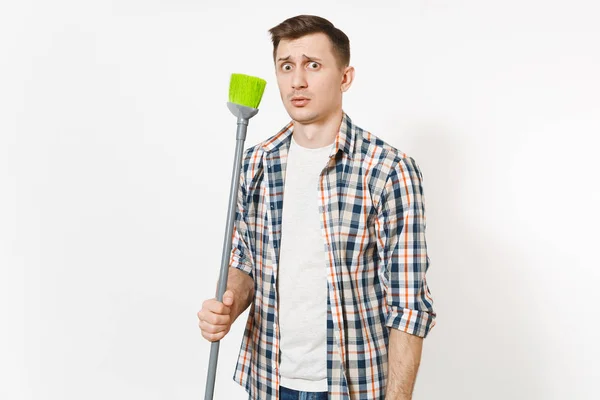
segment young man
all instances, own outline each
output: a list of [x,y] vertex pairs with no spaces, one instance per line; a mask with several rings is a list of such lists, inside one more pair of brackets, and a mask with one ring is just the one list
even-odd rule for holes
[[274,47],[273,53],[281,99],[292,121],[276,135],[245,151],[227,290],[222,303],[213,299],[205,301],[198,315],[203,336],[211,342],[223,338],[236,318],[251,304],[234,378],[256,400],[287,399],[411,399],[422,350],[422,341],[434,325],[436,316],[425,275],[429,265],[425,236],[425,214],[421,172],[413,159],[354,124],[342,109],[342,95],[352,84],[355,69],[349,65],[350,52],[348,37],[324,18],[303,15],[288,19],[270,30]]

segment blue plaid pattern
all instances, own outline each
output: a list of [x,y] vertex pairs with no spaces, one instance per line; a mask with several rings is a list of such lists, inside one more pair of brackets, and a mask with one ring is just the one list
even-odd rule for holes
[[[327,343],[328,395],[331,400],[362,399],[383,399],[385,395],[389,327],[425,338],[435,324],[436,315],[425,275],[430,263],[425,237],[426,222],[421,172],[415,160],[354,124],[345,112],[328,162],[320,176],[318,210],[322,217],[321,228],[325,252],[328,256],[328,292]],[[230,265],[249,274],[255,282],[255,297],[250,309],[233,379],[245,388],[251,399],[264,400],[279,399],[279,346],[277,282],[286,163],[293,127],[291,122],[274,136],[246,150],[244,154]]]

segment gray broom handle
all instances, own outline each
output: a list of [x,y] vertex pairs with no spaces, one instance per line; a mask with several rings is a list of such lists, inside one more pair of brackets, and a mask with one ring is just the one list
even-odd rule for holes
[[[239,117],[237,122],[236,145],[232,179],[230,188],[229,203],[227,215],[227,222],[224,241],[220,273],[216,299],[222,302],[223,296],[227,286],[229,263],[231,253],[233,229],[236,214],[240,172],[243,153],[243,147],[247,132],[248,119]],[[212,400],[213,398],[219,348],[220,341],[211,342],[211,347],[208,372],[205,395],[205,400]]]

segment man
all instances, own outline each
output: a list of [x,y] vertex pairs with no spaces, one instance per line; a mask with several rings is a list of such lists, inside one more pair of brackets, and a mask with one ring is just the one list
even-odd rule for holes
[[198,315],[202,335],[209,341],[221,340],[235,319],[251,304],[234,379],[248,391],[250,399],[411,399],[422,350],[422,340],[436,323],[433,302],[425,277],[429,265],[425,237],[425,214],[421,172],[413,159],[354,124],[342,108],[342,95],[352,84],[355,69],[349,65],[350,52],[348,37],[324,18],[303,15],[288,19],[270,30],[274,47],[273,55],[281,98],[292,121],[274,136],[246,150],[243,163],[228,283],[222,304],[214,299],[205,301]]

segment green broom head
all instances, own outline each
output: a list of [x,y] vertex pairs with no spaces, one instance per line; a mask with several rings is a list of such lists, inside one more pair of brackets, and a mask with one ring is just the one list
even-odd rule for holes
[[266,84],[266,81],[260,78],[241,74],[234,73],[231,76],[229,91],[229,102],[240,105],[252,108],[257,109],[262,98]]

